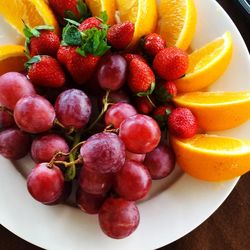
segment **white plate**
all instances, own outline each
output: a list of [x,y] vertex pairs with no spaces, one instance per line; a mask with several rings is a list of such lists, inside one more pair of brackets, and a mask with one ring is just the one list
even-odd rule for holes
[[[126,250],[131,249],[155,249],[175,241],[195,228],[210,216],[223,202],[237,183],[237,179],[223,183],[210,183],[199,181],[181,173],[178,168],[171,177],[154,185],[154,189],[147,201],[140,203],[139,208],[141,216],[141,222],[139,227],[133,235],[123,240],[114,240],[107,237],[99,229],[97,217],[84,214],[80,210],[64,205],[49,207],[41,205],[32,199],[26,189],[25,178],[20,174],[30,170],[32,165],[27,159],[17,163],[13,163],[0,157],[1,170],[0,175],[0,220],[1,224],[20,237],[34,244],[47,249],[73,250],[78,249],[105,249],[109,250],[114,249]],[[214,1],[195,0],[198,11],[198,25],[196,35],[192,45],[193,50],[198,48],[227,31],[231,32],[234,43],[234,49],[233,60],[228,70],[222,78],[211,87],[210,89],[232,91],[250,89],[250,63],[248,51],[239,32],[231,20],[219,5]],[[0,18],[0,44],[17,42],[19,39],[11,29]],[[239,128],[219,133],[221,134],[250,139],[250,123],[246,123]],[[19,173],[14,165],[21,171]]]

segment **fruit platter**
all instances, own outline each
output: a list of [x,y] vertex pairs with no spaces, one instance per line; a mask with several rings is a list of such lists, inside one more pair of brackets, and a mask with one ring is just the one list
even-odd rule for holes
[[249,54],[243,40],[234,24],[224,11],[215,1],[189,0],[141,0],[135,1],[115,0],[74,0],[70,1],[54,0],[36,0],[8,2],[0,0],[0,161],[1,165],[0,218],[1,224],[22,238],[45,249],[153,249],[166,245],[188,233],[210,216],[221,204],[233,189],[239,178],[250,170],[250,138],[248,134],[250,123],[250,63]]

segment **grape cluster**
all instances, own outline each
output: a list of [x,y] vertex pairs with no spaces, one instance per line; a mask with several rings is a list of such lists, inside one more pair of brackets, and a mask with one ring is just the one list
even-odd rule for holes
[[65,73],[66,79],[64,86],[52,87],[37,85],[26,73],[9,72],[0,76],[0,154],[10,160],[17,160],[29,154],[35,163],[27,178],[27,189],[34,199],[46,205],[54,205],[65,202],[74,191],[75,203],[82,211],[91,214],[98,214],[100,226],[104,233],[113,238],[119,239],[129,236],[138,226],[140,217],[136,202],[141,200],[147,196],[154,180],[165,178],[173,171],[175,164],[174,154],[169,145],[166,133],[166,126],[163,130],[154,118],[145,112],[141,112],[137,105],[137,100],[147,100],[150,106],[154,97],[149,92],[134,94],[128,87],[129,72],[128,68],[130,55],[110,51],[105,55],[99,58],[99,63],[94,75],[86,84],[77,85],[71,77]]

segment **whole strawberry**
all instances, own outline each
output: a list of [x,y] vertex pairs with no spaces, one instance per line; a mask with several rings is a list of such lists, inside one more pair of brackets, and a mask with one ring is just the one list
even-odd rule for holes
[[56,88],[61,87],[65,84],[65,75],[60,65],[57,60],[50,56],[46,56],[44,55],[42,56],[36,56],[32,58],[26,63],[26,67],[28,68],[28,76],[34,85],[46,87]]
[[124,57],[128,64],[134,59],[138,59],[146,63],[146,59],[142,56],[138,54],[126,53],[121,55]]
[[88,54],[84,56],[80,55],[76,50],[77,49],[74,49],[70,51],[71,56],[70,54],[67,64],[67,68],[70,74],[74,80],[77,84],[81,85],[85,84],[88,80],[90,80],[94,73],[97,67],[99,61],[101,57],[100,56],[96,56],[92,54]]
[[153,33],[148,35],[143,39],[143,43],[142,41],[144,51],[149,55],[154,57],[158,53],[166,47],[166,43],[164,39],[159,35],[155,33]]
[[129,68],[128,85],[132,92],[137,94],[139,96],[146,96],[152,94],[153,91],[155,86],[155,76],[153,72],[149,66],[144,62],[138,59],[133,59],[130,63]]
[[162,78],[169,81],[172,81],[184,76],[187,71],[188,67],[188,54],[184,51],[178,48],[174,47],[170,47],[160,51],[155,57],[153,63],[153,67],[157,74]]
[[54,11],[61,19],[66,18],[68,18],[74,20],[79,20],[88,16],[89,16],[88,8],[83,0],[48,0],[49,4]]
[[169,116],[168,121],[169,133],[177,137],[184,139],[190,138],[197,134],[198,130],[198,122],[196,118],[190,110],[186,108],[175,108]]
[[91,17],[86,19],[79,25],[78,29],[81,31],[83,31],[93,28],[101,29],[101,27],[102,21],[99,19],[95,17]]
[[177,94],[177,88],[174,82],[170,81],[164,81],[166,82],[157,83],[156,88],[154,93],[158,101],[165,103],[171,101]]
[[58,50],[60,45],[60,40],[58,36],[53,32],[54,28],[51,26],[44,25],[42,26],[38,26],[32,29],[25,24],[24,30],[24,34],[26,38],[26,52],[30,54],[31,58],[32,57],[36,55],[47,55],[56,56]]
[[126,21],[126,22],[118,24],[116,24],[110,27],[107,34],[107,39],[109,44],[114,48],[119,50],[126,49],[132,40],[133,39],[134,31],[134,25],[132,22]]
[[146,96],[142,97],[137,97],[135,101],[136,105],[136,109],[137,109],[139,113],[144,114],[148,114],[152,112],[154,108],[153,104],[149,100]]
[[169,105],[163,105],[156,108],[153,113],[153,118],[156,120],[159,125],[161,129],[165,129],[167,125],[167,121],[169,116],[174,109],[173,105],[167,104]]

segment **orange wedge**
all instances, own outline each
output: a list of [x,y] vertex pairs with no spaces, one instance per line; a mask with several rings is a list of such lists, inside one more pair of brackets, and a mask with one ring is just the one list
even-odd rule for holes
[[244,91],[242,92],[196,92],[188,93],[175,97],[174,101],[177,106],[189,108],[194,114],[197,118],[200,126],[202,128],[206,131],[215,131],[224,130],[236,127],[250,119],[250,91]]
[[239,176],[244,174],[250,170],[250,141],[231,138],[208,135],[197,135],[189,140],[180,140],[172,137],[171,142],[176,155],[177,162],[184,171],[190,175],[199,179],[209,181],[225,181]]
[[26,22],[29,26],[33,27],[45,24],[54,26],[56,32],[59,32],[59,27],[55,17],[45,1],[43,0],[16,0],[14,1],[0,1],[0,15],[3,15],[6,21],[16,29],[19,33],[23,35],[23,24],[22,20]]
[[158,15],[157,14],[157,8],[156,1],[154,0],[116,0],[116,2],[117,8],[119,12],[119,16],[122,22],[126,21],[130,21],[134,23],[135,25],[135,30],[133,40],[131,44],[131,46],[133,46],[138,42],[141,37],[150,33],[154,32],[156,27]]
[[24,70],[24,64],[27,60],[27,59],[24,53],[24,47],[19,45],[3,45],[5,46],[0,46],[0,75],[4,74],[4,73],[12,71],[19,72],[20,72]]
[[108,24],[112,25],[113,24],[115,23],[115,10],[116,12],[115,1],[113,0],[85,0],[85,1],[91,12],[93,16],[100,16],[100,13],[104,11],[106,11],[108,15]]
[[192,40],[195,33],[196,26],[197,20],[197,14],[195,5],[194,0],[160,0],[160,4],[158,5],[159,19],[158,26],[157,30],[160,35],[166,40],[167,46],[176,46],[182,49],[187,50]]
[[226,32],[223,36],[209,43],[200,49],[195,51],[189,55],[189,67],[185,76],[175,82],[179,92],[188,92],[197,91],[207,87],[213,83],[224,73],[228,66],[231,60],[233,48],[232,38],[229,32]]

